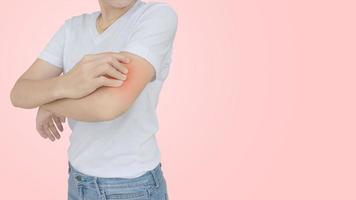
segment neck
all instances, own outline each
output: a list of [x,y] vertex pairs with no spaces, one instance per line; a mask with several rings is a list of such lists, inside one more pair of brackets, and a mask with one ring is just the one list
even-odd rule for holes
[[108,26],[114,21],[124,14],[134,5],[136,1],[132,1],[128,6],[121,8],[114,7],[103,2],[99,0],[99,6],[100,4],[102,22],[104,26]]

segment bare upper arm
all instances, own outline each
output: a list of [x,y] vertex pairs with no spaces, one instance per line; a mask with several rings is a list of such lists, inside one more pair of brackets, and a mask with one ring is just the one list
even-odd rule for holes
[[154,77],[155,70],[151,63],[150,63],[145,59],[137,55],[127,52],[119,52],[131,60],[129,64],[124,64],[129,70],[127,77],[122,86],[118,87],[103,87],[99,89],[98,93],[104,93],[104,97],[102,103],[102,108],[107,112],[106,116],[107,120],[113,119],[129,109],[132,104],[142,91],[145,87]]
[[31,66],[21,75],[19,79],[26,79],[37,80],[44,79],[52,77],[59,76],[63,71],[63,69],[55,66],[54,65],[49,63],[46,61],[39,58],[37,58]]

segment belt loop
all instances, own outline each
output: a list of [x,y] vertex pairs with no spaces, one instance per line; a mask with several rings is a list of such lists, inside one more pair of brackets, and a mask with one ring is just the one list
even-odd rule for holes
[[68,173],[72,172],[71,171],[70,162],[68,160]]
[[98,182],[98,177],[94,177],[94,182],[97,192],[97,193],[100,198],[100,200],[106,200],[106,196],[105,195],[100,188]]
[[155,169],[149,171],[153,178],[155,185],[156,189],[157,188],[159,187],[159,183],[158,178],[154,170]]

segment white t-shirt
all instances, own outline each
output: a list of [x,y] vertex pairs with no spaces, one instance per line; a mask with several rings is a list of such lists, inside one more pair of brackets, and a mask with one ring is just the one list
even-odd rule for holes
[[137,0],[134,5],[102,33],[98,33],[96,27],[96,20],[99,15],[100,11],[78,15],[67,19],[47,44],[38,57],[62,69],[65,75],[84,55],[108,51],[120,52],[127,51],[140,56],[144,58],[152,64],[155,70],[155,79],[147,84],[128,111],[113,120],[100,122],[84,122],[68,118],[68,123],[72,131],[70,138],[70,145],[68,151],[68,159],[74,167],[83,173],[94,176],[103,177],[117,177],[130,178],[137,177],[152,169],[160,163],[160,151],[156,141],[155,134],[158,130],[158,120],[156,114],[156,108],[161,88],[168,74],[171,61],[172,49],[178,22],[177,14],[167,3],[157,2],[145,2]]

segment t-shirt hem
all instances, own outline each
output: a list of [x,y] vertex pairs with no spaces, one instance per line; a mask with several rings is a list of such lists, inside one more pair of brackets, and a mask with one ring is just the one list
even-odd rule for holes
[[[154,169],[161,161],[160,160],[160,156],[158,156],[158,158],[147,164],[142,164],[141,162],[138,166],[141,168],[138,170],[134,171],[126,170],[131,172],[126,172],[125,174],[121,173],[117,173],[117,170],[113,171],[105,170],[105,172],[101,172],[90,170],[81,169],[80,167],[76,166],[76,163],[69,160],[69,161],[73,167],[82,173],[88,175],[88,176],[92,176],[104,178],[135,178],[141,176],[150,170]],[[132,167],[130,165],[130,169],[137,169],[138,168]],[[113,169],[118,169],[115,167],[113,167]],[[141,169],[144,168],[144,170]]]

